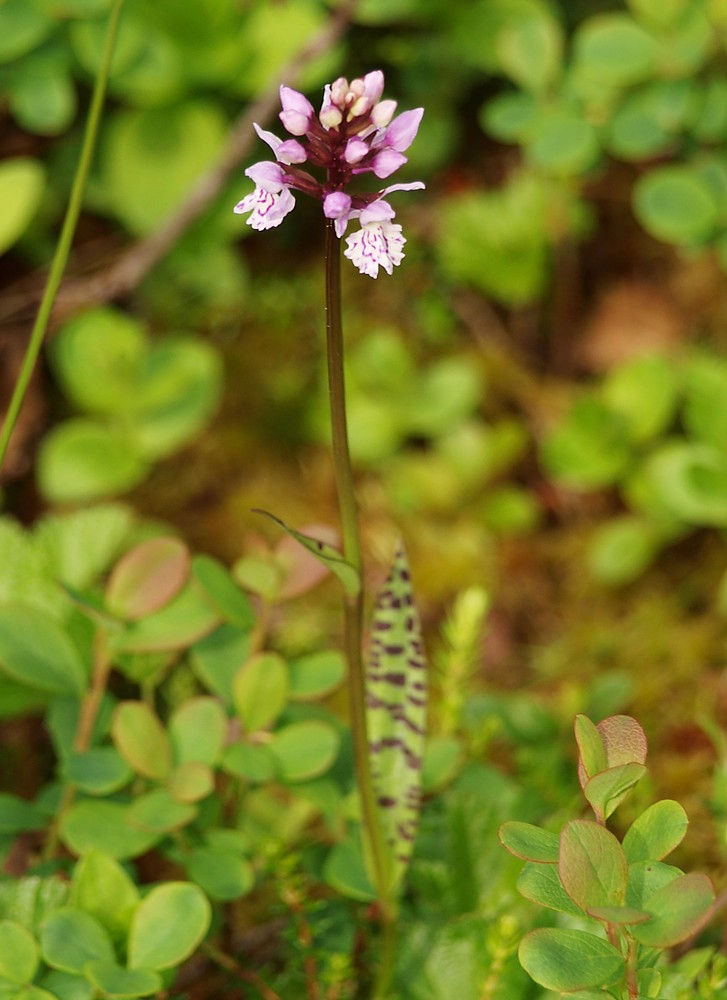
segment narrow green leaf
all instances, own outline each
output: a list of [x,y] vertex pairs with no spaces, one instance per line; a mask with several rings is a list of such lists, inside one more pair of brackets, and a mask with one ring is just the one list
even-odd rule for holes
[[587,800],[593,808],[596,814],[602,821],[608,818],[634,787],[646,772],[646,768],[640,763],[629,763],[613,767],[596,775],[585,784],[583,791]]
[[209,927],[211,918],[211,907],[205,895],[197,886],[182,882],[168,882],[151,890],[136,910],[129,937],[128,950],[128,964],[131,969],[150,968],[159,971],[179,965],[190,956],[203,939]]
[[604,827],[590,820],[574,820],[567,823],[561,831],[558,867],[559,877],[570,898],[585,912],[593,907],[622,906],[625,900],[628,872],[626,856],[617,838]]
[[139,775],[162,781],[171,771],[171,745],[166,731],[157,716],[145,702],[135,701],[126,701],[119,704],[115,710],[111,727],[112,737],[117,748],[124,758]]
[[510,821],[502,825],[497,833],[501,843],[510,853],[525,860],[543,863],[557,863],[559,854],[559,838],[557,834],[540,828],[532,824],[516,821]]
[[252,512],[261,514],[269,518],[279,525],[285,532],[297,541],[330,569],[339,579],[348,595],[354,597],[359,593],[361,586],[360,576],[357,570],[345,560],[343,556],[334,546],[296,531],[274,515],[261,509],[256,509]]
[[391,874],[393,885],[400,880],[409,862],[418,826],[421,792],[421,775],[426,729],[427,695],[427,666],[422,643],[420,623],[414,603],[407,560],[401,545],[395,555],[391,572],[377,599],[373,616],[366,678],[368,735],[372,774],[385,838],[391,851]]
[[651,896],[646,907],[652,917],[649,921],[632,929],[633,936],[642,944],[653,947],[666,948],[680,943],[702,928],[710,916],[715,894],[711,880],[704,874],[694,872],[679,877]]
[[623,840],[623,847],[629,863],[652,860],[659,861],[670,853],[683,841],[688,825],[687,814],[681,805],[673,800],[662,800],[651,805],[636,819],[627,832]]
[[518,952],[521,965],[538,984],[550,990],[568,992],[592,988],[610,983],[622,975],[624,971],[624,958],[616,948],[604,939],[580,930],[542,928],[530,932],[522,941]]
[[86,963],[95,959],[114,961],[114,950],[108,934],[102,925],[91,915],[73,907],[63,907],[50,914],[41,929],[41,947],[44,960],[50,966],[65,972],[82,974]]

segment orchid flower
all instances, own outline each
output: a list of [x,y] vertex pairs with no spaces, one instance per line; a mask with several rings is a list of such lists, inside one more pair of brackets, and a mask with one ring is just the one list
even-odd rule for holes
[[[358,220],[361,228],[347,237],[345,255],[363,273],[376,278],[381,267],[390,274],[404,257],[402,226],[393,222],[395,212],[384,197],[393,191],[424,189],[423,182],[395,184],[375,192],[354,192],[348,188],[361,175],[372,174],[379,179],[386,179],[408,161],[404,153],[415,139],[423,114],[422,107],[395,115],[397,104],[392,100],[381,100],[385,76],[378,69],[350,82],[344,76],[325,86],[323,101],[318,115],[306,96],[286,86],[280,87],[281,110],[279,118],[292,139],[284,140],[255,124],[257,135],[271,148],[276,160],[258,162],[244,172],[255,184],[255,190],[240,201],[233,210],[239,214],[249,213],[247,223],[258,231],[278,226],[295,205],[294,190],[310,195],[322,203],[324,217],[332,222],[337,238],[342,239],[351,221]],[[304,164],[324,171],[324,181],[319,181],[299,165]]]

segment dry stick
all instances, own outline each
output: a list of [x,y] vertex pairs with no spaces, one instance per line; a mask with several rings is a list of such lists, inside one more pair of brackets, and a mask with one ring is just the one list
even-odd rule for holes
[[[193,222],[203,213],[220,191],[230,175],[247,154],[256,138],[252,123],[269,120],[279,103],[279,89],[277,83],[246,108],[234,124],[226,147],[219,159],[209,171],[201,177],[177,211],[160,228],[122,253],[116,261],[98,274],[70,281],[61,287],[52,317],[56,323],[84,306],[108,302],[133,290],[150,270],[168,253]],[[280,75],[281,79],[295,82],[302,71],[311,61],[328,51],[344,35],[358,0],[345,0],[325,27],[285,66]]]

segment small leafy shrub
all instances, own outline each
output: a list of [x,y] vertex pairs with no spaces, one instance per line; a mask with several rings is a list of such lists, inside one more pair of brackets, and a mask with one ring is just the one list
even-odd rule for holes
[[710,879],[699,873],[686,874],[662,860],[681,843],[689,823],[681,805],[666,799],[650,806],[631,824],[621,843],[606,826],[607,820],[645,774],[646,737],[636,721],[627,716],[612,716],[595,726],[586,716],[577,716],[575,730],[579,749],[578,776],[584,794],[594,818],[569,820],[558,834],[527,823],[509,822],[500,827],[500,840],[510,853],[527,861],[517,882],[520,893],[528,899],[569,918],[559,926],[534,929],[520,942],[520,963],[536,982],[548,989],[584,1000],[608,997],[667,997],[671,971],[661,960],[665,950],[696,935],[710,917],[715,895]]
[[724,528],[727,523],[727,457],[723,400],[727,391],[727,363],[707,350],[695,349],[679,362],[660,356],[640,357],[617,366],[594,391],[580,393],[563,422],[542,442],[541,459],[548,473],[566,488],[584,492],[616,486],[630,512],[606,523],[594,536],[589,564],[598,579],[609,584],[627,583],[642,574],[663,547],[699,528]]
[[96,500],[128,491],[147,477],[153,463],[175,452],[206,426],[218,403],[222,384],[221,360],[211,346],[191,334],[168,334],[152,341],[141,323],[109,307],[84,313],[61,329],[51,345],[50,360],[61,386],[73,404],[86,414],[60,422],[43,439],[38,460],[38,482],[43,495],[54,503],[78,503]]

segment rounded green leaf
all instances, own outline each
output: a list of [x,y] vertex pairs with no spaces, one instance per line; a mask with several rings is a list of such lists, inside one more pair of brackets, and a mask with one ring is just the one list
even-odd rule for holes
[[129,825],[142,831],[147,831],[157,834],[170,833],[187,825],[197,816],[198,810],[192,803],[178,801],[165,789],[158,789],[138,796],[128,808],[126,818]]
[[43,812],[32,803],[10,793],[0,793],[0,835],[7,834],[13,834],[42,829],[46,824],[47,818]]
[[40,981],[40,985],[49,992],[53,1000],[94,1000],[95,994],[94,988],[85,977],[63,972],[59,970],[49,970]]
[[144,541],[128,551],[116,565],[108,581],[105,596],[106,605],[111,613],[122,619],[133,621],[154,613],[169,603],[185,584],[189,571],[190,555],[186,545],[179,539],[172,537],[158,537]]
[[591,541],[588,554],[588,565],[595,578],[600,582],[610,586],[617,586],[631,582],[636,579],[650,566],[664,541],[661,533],[653,522],[646,518],[636,515],[626,515],[609,521],[598,530]]
[[32,57],[25,72],[14,79],[9,89],[10,108],[14,117],[25,130],[39,135],[57,135],[65,131],[72,124],[77,108],[76,92],[72,78],[64,67],[45,65],[38,59]]
[[190,956],[203,939],[209,927],[211,918],[211,907],[206,897],[198,887],[184,882],[170,882],[152,889],[139,906],[133,920],[128,943],[128,966],[133,969],[148,967],[155,970],[163,970],[180,964]]
[[500,843],[512,854],[525,860],[542,863],[557,863],[559,852],[559,836],[551,831],[545,830],[532,824],[518,821],[510,821],[502,825],[498,832]]
[[527,139],[527,153],[530,162],[538,169],[556,177],[565,178],[584,174],[596,164],[600,155],[600,146],[596,130],[593,125],[576,112],[566,108],[557,108],[540,116],[529,132]]
[[337,755],[340,741],[339,733],[333,726],[321,721],[311,720],[294,723],[284,727],[273,734],[269,747],[276,760],[281,780],[288,782],[304,781],[318,776],[326,771],[333,763]]
[[133,777],[133,770],[114,747],[93,747],[83,753],[72,752],[64,760],[61,768],[64,781],[81,791],[91,795],[107,795],[122,788],[130,782]]
[[196,761],[188,761],[175,767],[167,779],[167,788],[170,794],[177,802],[188,803],[193,803],[207,797],[214,789],[214,774],[210,766]]
[[582,910],[586,911],[593,907],[622,906],[625,900],[627,881],[627,863],[626,856],[617,838],[604,827],[595,822],[587,820],[574,820],[567,823],[561,832],[559,846],[558,873],[563,886],[570,897]]
[[627,892],[627,905],[634,908],[649,911],[648,903],[652,896],[680,877],[683,873],[680,869],[662,862],[645,861],[632,863],[629,867],[629,882]]
[[254,884],[254,873],[251,864],[235,852],[223,849],[203,847],[192,850],[185,858],[185,866],[188,877],[200,886],[209,897],[220,902],[226,902],[242,897],[250,892]]
[[710,185],[696,170],[685,164],[676,164],[656,168],[639,178],[634,189],[633,203],[636,216],[648,233],[661,240],[680,246],[691,246],[703,244],[713,235],[720,220],[721,207]]
[[660,861],[681,843],[687,831],[688,819],[684,808],[675,800],[662,800],[651,805],[634,821],[624,837],[622,845],[629,863],[652,860]]
[[222,563],[208,556],[196,555],[192,561],[192,571],[210,600],[225,620],[236,627],[249,630],[255,626],[255,614],[247,597],[240,589]]
[[12,995],[12,1000],[58,1000],[57,996],[38,986],[30,985],[20,990]]
[[627,470],[632,460],[632,449],[625,422],[599,399],[592,396],[585,396],[575,403],[563,424],[545,439],[541,452],[546,469],[560,482],[570,489],[594,489],[615,483]]
[[261,653],[252,658],[239,669],[234,678],[232,688],[234,708],[248,732],[253,732],[270,726],[285,707],[289,693],[289,679],[288,668],[282,657],[274,653]]
[[608,406],[623,417],[632,440],[641,443],[649,440],[665,431],[672,422],[677,404],[680,385],[680,376],[673,362],[662,356],[641,356],[620,365],[609,373],[603,384],[602,393]]
[[232,702],[232,681],[239,667],[249,659],[251,648],[251,636],[249,631],[237,629],[233,626],[223,624],[194,644],[190,652],[192,669],[205,688],[222,699],[225,705],[230,706]]
[[131,653],[155,652],[183,649],[212,632],[220,623],[219,615],[206,598],[196,581],[192,578],[187,584],[171,601],[158,611],[130,624],[118,639],[114,639],[115,647],[119,652]]
[[127,701],[119,704],[115,709],[111,727],[112,736],[117,748],[126,761],[142,776],[158,780],[164,779],[171,770],[171,745],[166,731],[158,718],[147,703],[136,701]]
[[557,20],[544,8],[537,8],[538,13],[516,17],[507,22],[497,36],[496,49],[500,65],[506,74],[525,90],[541,92],[553,83],[561,68],[563,41],[563,32]]
[[241,741],[231,745],[225,750],[222,762],[223,769],[228,773],[244,779],[252,783],[261,783],[270,781],[275,777],[276,769],[276,761],[269,748],[263,744],[257,745]]
[[617,87],[628,86],[649,79],[653,75],[659,51],[657,42],[653,36],[625,13],[607,13],[591,17],[582,22],[574,37],[574,58],[577,71],[588,79],[607,86]]
[[[45,171],[40,163],[29,158],[19,157],[5,160],[0,164],[0,202],[3,206],[3,211],[0,215],[0,254],[4,253],[23,234],[37,209],[42,195],[45,182]],[[0,8],[0,27],[2,23],[2,8]]]
[[319,698],[336,689],[344,680],[346,673],[345,657],[337,650],[322,650],[291,661],[289,665],[290,675],[290,699],[297,701],[306,701]]
[[714,888],[710,879],[701,873],[690,873],[677,878],[651,896],[645,909],[652,915],[650,920],[633,928],[631,933],[640,943],[651,947],[666,948],[678,944],[695,934],[708,920],[715,897]]
[[112,857],[97,849],[91,849],[81,857],[74,868],[69,899],[71,903],[96,918],[107,930],[114,940],[125,939],[129,929],[133,913],[140,900],[139,890],[124,868]]
[[77,406],[84,410],[100,414],[127,414],[134,397],[149,347],[147,333],[139,321],[116,309],[106,307],[86,311],[63,326],[50,343],[50,361],[66,392]]
[[698,351],[688,358],[685,368],[685,398],[683,414],[683,420],[688,433],[703,442],[711,444],[720,449],[724,449],[727,438],[727,408],[723,404],[727,394],[727,358],[705,351]]
[[125,492],[140,483],[148,473],[148,465],[135,449],[127,430],[120,427],[112,427],[90,418],[76,418],[64,422],[50,431],[43,440],[38,458],[38,481],[42,494],[53,503],[82,503]]
[[421,779],[422,785],[422,791],[426,794],[441,790],[454,779],[464,765],[466,756],[462,741],[453,737],[435,737],[427,738],[425,745]]
[[[52,32],[54,27],[53,22],[42,10],[40,6],[23,0],[6,0],[0,7],[0,62],[8,63],[20,58],[44,41]],[[3,199],[3,206],[8,203]]]
[[85,968],[85,975],[106,1000],[127,1000],[131,998],[148,996],[162,990],[163,980],[157,973],[149,969],[127,969],[112,961],[104,961],[97,960],[88,962]]
[[193,762],[214,766],[221,755],[226,739],[228,727],[228,717],[218,700],[208,697],[195,697],[184,702],[173,712],[168,725],[168,731],[172,746],[174,762],[178,765]]
[[79,909],[71,907],[63,907],[50,914],[42,926],[40,936],[43,959],[49,965],[64,972],[82,974],[86,963],[93,960],[113,961],[115,956],[113,946],[106,930],[93,916]]
[[616,948],[607,941],[592,934],[579,930],[544,928],[529,932],[521,943],[518,954],[521,965],[534,981],[549,990],[571,992],[610,984],[624,973],[624,958]]
[[479,120],[482,128],[496,138],[509,143],[524,142],[538,118],[539,106],[535,98],[530,94],[519,92],[506,92],[495,97],[483,107],[479,115]]
[[128,824],[126,817],[127,808],[123,804],[112,802],[87,800],[74,803],[62,819],[60,830],[61,839],[73,852],[80,855],[94,848],[100,850],[118,860],[136,857],[148,851],[159,839],[158,834],[137,829]]
[[19,985],[31,982],[35,976],[39,961],[39,949],[35,938],[28,929],[21,924],[11,920],[0,920],[0,977],[14,984]]
[[62,629],[45,613],[35,608],[9,604],[0,607],[0,669],[17,681],[44,692],[55,695],[79,695],[87,685],[87,672],[76,648]]
[[615,766],[599,773],[587,781],[583,788],[584,794],[587,800],[600,820],[607,819],[641,779],[646,772],[646,768],[641,764],[635,762]]
[[350,839],[335,845],[329,853],[323,868],[323,876],[327,884],[346,897],[363,902],[369,902],[376,899],[376,894],[367,875],[361,852]]
[[671,514],[690,524],[723,527],[727,526],[727,454],[708,444],[694,443],[680,439],[666,443],[651,454],[644,464],[641,474],[647,488],[655,494]]

